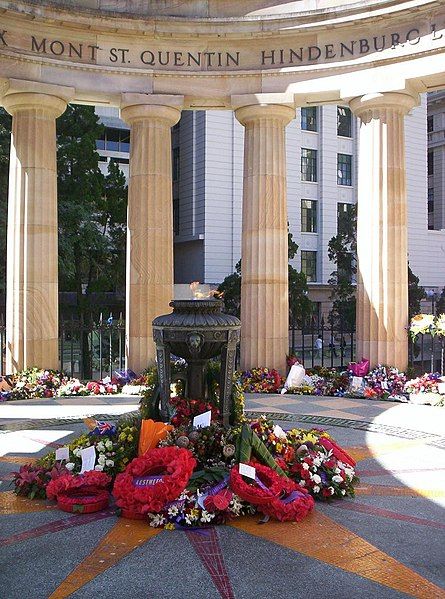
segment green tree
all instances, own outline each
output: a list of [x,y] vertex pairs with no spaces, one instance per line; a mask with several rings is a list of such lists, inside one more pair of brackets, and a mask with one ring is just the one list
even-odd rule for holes
[[353,282],[357,273],[356,262],[357,245],[356,240],[357,213],[355,205],[351,205],[346,212],[341,211],[338,215],[338,231],[336,236],[332,237],[328,244],[328,257],[336,266],[327,283],[331,286],[331,293],[330,298],[334,301],[330,316],[334,324],[346,331],[353,331],[355,327],[356,307],[355,286]]
[[438,300],[435,307],[435,311],[436,315],[440,315],[445,313],[445,287],[444,287]]
[[425,296],[425,289],[419,285],[419,278],[412,271],[408,263],[408,282],[409,320],[415,315],[420,313],[421,309],[421,301]]

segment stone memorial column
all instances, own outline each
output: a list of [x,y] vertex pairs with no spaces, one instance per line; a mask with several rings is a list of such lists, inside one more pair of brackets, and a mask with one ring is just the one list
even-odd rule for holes
[[6,372],[13,372],[30,367],[59,369],[58,340],[58,234],[57,201],[56,130],[55,119],[65,111],[69,98],[73,96],[75,89],[24,81],[10,80],[8,89],[1,103],[12,116],[8,209],[7,258],[6,355]]
[[358,270],[357,291],[357,358],[368,357],[372,366],[381,363],[405,369],[408,361],[407,325],[408,321],[407,205],[405,159],[404,117],[419,101],[406,93],[390,93],[372,94],[353,99],[350,103],[351,110],[360,118],[357,242]]
[[169,303],[173,298],[173,245],[171,127],[180,119],[183,96],[129,94],[122,95],[121,116],[131,126],[130,167],[127,226],[126,310],[126,366],[139,373],[155,360],[156,354],[152,331],[152,322],[155,317],[170,312]]
[[241,106],[235,113],[237,119],[245,126],[242,226],[241,349],[241,368],[264,367],[275,368],[285,375],[286,369],[286,357],[289,348],[288,267],[288,251],[285,128],[295,116],[295,109],[289,105],[269,104]]

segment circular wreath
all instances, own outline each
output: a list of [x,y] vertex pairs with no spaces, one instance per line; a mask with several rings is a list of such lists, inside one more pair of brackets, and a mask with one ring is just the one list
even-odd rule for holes
[[[114,484],[113,491],[117,506],[121,508],[124,514],[145,514],[149,512],[156,513],[160,512],[167,503],[177,498],[185,489],[196,465],[196,461],[189,450],[172,446],[151,449],[145,454],[132,460],[124,472],[117,476]],[[134,477],[137,477],[160,474],[161,480],[153,485],[138,487],[134,485]]]
[[60,494],[57,499],[59,509],[72,513],[91,513],[99,511],[108,507],[109,501],[109,494],[107,490],[101,490],[96,487],[85,487],[80,489],[67,492],[66,494]]
[[[280,476],[276,471],[265,465],[255,463],[256,474],[265,489],[252,480],[252,483],[247,483],[239,472],[239,465],[235,465],[231,470],[230,479],[230,486],[235,493],[244,500],[258,507],[259,511],[280,521],[300,521],[314,508],[314,500],[305,489],[290,479]],[[296,495],[292,500],[286,501],[292,494]]]
[[46,488],[46,494],[48,499],[59,499],[60,496],[68,496],[82,491],[87,491],[86,496],[105,490],[111,482],[111,477],[100,471],[91,470],[81,475],[65,474],[50,481]]

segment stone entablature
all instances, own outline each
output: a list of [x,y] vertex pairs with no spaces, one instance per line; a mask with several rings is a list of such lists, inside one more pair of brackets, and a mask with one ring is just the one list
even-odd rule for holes
[[[76,100],[119,105],[120,92],[180,94],[185,96],[185,108],[212,107],[231,108],[230,96],[234,94],[277,92],[294,92],[297,104],[334,101],[376,91],[401,91],[408,86],[418,92],[439,87],[444,69],[443,56],[445,45],[445,7],[443,2],[414,0],[406,2],[361,2],[341,8],[334,2],[315,3],[322,9],[276,15],[221,18],[168,18],[160,14],[155,18],[146,11],[144,19],[107,12],[117,3],[83,2],[83,7],[96,10],[72,11],[77,2],[44,3],[16,2],[12,8],[10,2],[0,0],[0,8],[7,9],[0,15],[0,76],[33,79],[39,74],[40,82],[71,85],[76,81]],[[130,8],[142,7],[144,3],[126,2]],[[266,10],[270,3],[255,2]]]

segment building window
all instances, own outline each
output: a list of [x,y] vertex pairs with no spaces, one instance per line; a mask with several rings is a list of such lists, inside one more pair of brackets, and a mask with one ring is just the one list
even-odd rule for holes
[[350,224],[353,218],[353,213],[356,207],[355,204],[347,203],[337,203],[337,234],[347,235],[350,228]]
[[433,116],[432,115],[427,117],[427,131],[428,133],[433,132],[434,128]]
[[350,109],[346,107],[337,106],[337,135],[344,137],[352,137],[352,114]]
[[126,129],[106,128],[101,138],[96,141],[96,148],[99,150],[104,150],[116,152],[129,153],[130,149],[130,131]]
[[174,235],[179,235],[180,227],[179,203],[179,198],[174,198],[173,201],[173,225]]
[[311,251],[301,250],[301,270],[306,276],[308,282],[315,282],[317,279],[317,251]]
[[317,200],[311,200],[301,199],[301,232],[316,233],[317,231]]
[[172,177],[173,181],[178,181],[180,176],[180,149],[179,147],[175,147],[174,149],[173,147],[172,158]]
[[429,151],[428,154],[427,163],[428,175],[433,175],[434,173],[434,153],[433,151]]
[[317,182],[317,150],[302,148],[301,151],[301,180],[306,181]]
[[317,120],[317,107],[313,107],[305,107],[301,108],[301,129],[309,131],[318,131]]
[[433,231],[434,227],[434,188],[428,188],[428,204],[427,202],[428,210],[428,229]]
[[341,185],[352,186],[352,156],[347,154],[337,154],[337,184]]

